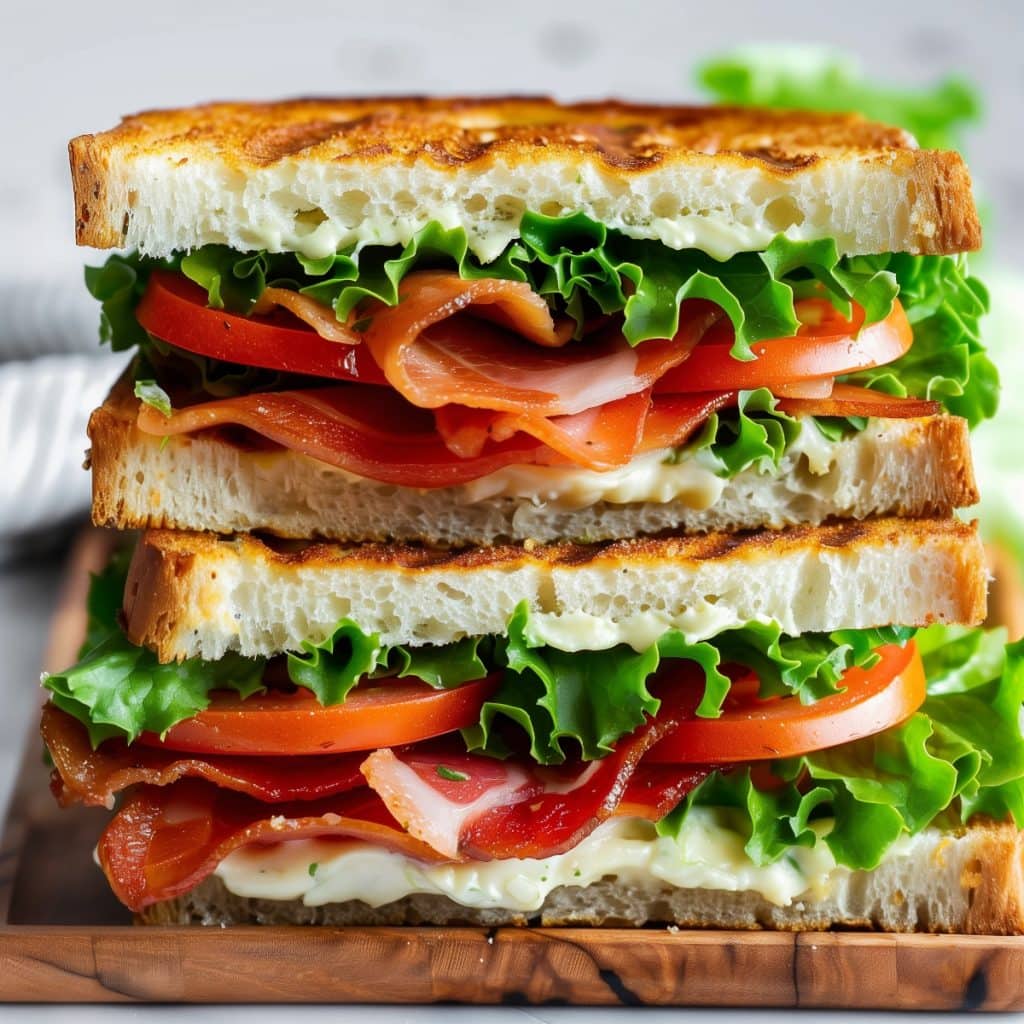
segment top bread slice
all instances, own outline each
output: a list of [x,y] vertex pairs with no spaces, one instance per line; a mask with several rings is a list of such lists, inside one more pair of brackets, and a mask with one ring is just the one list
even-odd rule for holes
[[510,545],[453,551],[404,545],[270,544],[250,534],[231,538],[175,531],[148,531],[135,551],[124,594],[124,622],[129,639],[154,650],[162,662],[198,656],[212,661],[233,650],[249,656],[270,656],[326,639],[346,617],[387,645],[449,644],[468,636],[503,635],[516,608],[525,601],[531,611],[531,634],[565,650],[606,649],[622,641],[644,650],[669,628],[678,628],[696,640],[754,620],[775,621],[788,634],[899,624],[918,627],[936,622],[979,624],[985,616],[986,566],[976,527],[952,519],[883,519],[772,531],[660,537],[594,544]]
[[471,250],[486,262],[517,236],[523,211],[554,215],[581,212],[634,238],[655,239],[675,249],[698,248],[719,259],[765,248],[779,232],[796,241],[834,237],[842,254],[962,252],[979,248],[981,236],[967,169],[957,153],[920,150],[906,132],[847,115],[723,108],[635,105],[611,101],[565,105],[543,98],[304,99],[272,103],[218,103],[184,109],[145,112],[126,118],[113,130],[78,137],[69,144],[79,245],[136,248],[155,257],[216,242],[241,250],[295,251],[316,258],[350,245],[404,243],[430,220],[466,230]]

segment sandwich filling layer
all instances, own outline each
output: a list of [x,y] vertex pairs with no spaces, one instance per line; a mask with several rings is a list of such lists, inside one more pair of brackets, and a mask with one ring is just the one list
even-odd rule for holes
[[[431,865],[368,843],[315,839],[245,847],[224,858],[214,873],[230,893],[252,899],[300,902],[308,908],[355,901],[377,908],[421,894],[441,896],[459,906],[476,909],[502,909],[530,916],[540,910],[553,891],[564,886],[583,890],[607,878],[639,896],[674,889],[700,889],[717,892],[754,893],[779,908],[828,900],[854,869],[837,863],[824,838],[831,824],[826,818],[813,823],[818,838],[813,845],[793,846],[783,858],[765,864],[746,853],[747,829],[728,808],[695,808],[675,835],[659,835],[656,825],[641,819],[617,818],[602,825],[570,851],[547,858]],[[886,852],[885,861],[891,866],[901,860],[938,872],[948,861],[957,862],[957,835],[929,827],[916,835],[900,837]]]
[[766,469],[759,461],[729,477],[709,450],[666,449],[637,457],[621,469],[600,472],[573,466],[510,466],[463,485],[428,489],[379,483],[304,455],[237,444],[215,434],[158,438],[137,429],[138,401],[122,388],[91,418],[95,521],[124,528],[151,526],[230,533],[258,528],[291,538],[427,540],[432,543],[488,543],[528,539],[546,542],[567,538],[597,540],[676,529],[696,532],[818,523],[833,517],[861,519],[880,514],[941,515],[976,502],[965,421],[948,415],[921,419],[870,419],[865,428],[834,440],[825,436],[812,416],[801,419],[799,432],[777,464]]
[[[442,492],[463,506],[509,499],[549,505],[558,513],[600,503],[710,507],[737,475],[783,476],[879,419],[915,419],[945,410],[975,423],[994,412],[996,376],[981,347],[976,324],[986,305],[985,293],[957,257],[892,255],[840,258],[833,242],[775,240],[767,249],[718,262],[695,250],[674,252],[655,242],[637,242],[579,214],[560,218],[526,213],[518,240],[487,264],[469,253],[464,232],[431,223],[402,248],[369,247],[315,260],[293,254],[235,251],[216,244],[162,262],[136,255],[115,256],[89,274],[90,288],[103,305],[104,335],[115,348],[134,348],[135,437],[212,439],[260,454],[282,451],[332,467],[345,482]],[[214,494],[194,525],[225,529],[225,497]],[[157,498],[145,520],[178,519]],[[99,486],[96,511],[125,503]],[[102,422],[93,421],[93,440],[106,444]],[[269,514],[254,524],[275,527]]]
[[[655,889],[663,886],[755,892],[778,905],[788,905],[798,898],[827,898],[834,875],[847,874],[851,869],[837,865],[825,842],[794,848],[787,856],[769,864],[757,864],[746,854],[744,833],[729,827],[729,811],[719,808],[697,808],[675,836],[660,836],[654,823],[640,819],[617,818],[603,824],[568,852],[541,859],[515,859],[431,865],[371,844],[317,839],[242,848],[226,857],[214,872],[232,894],[252,898],[301,901],[308,907],[359,900],[374,908],[418,894],[441,895],[461,906],[532,913],[538,911],[552,891],[561,886],[585,887],[610,876],[633,888]],[[895,843],[888,856],[899,856],[902,848],[938,845],[937,829]],[[816,822],[816,830],[827,830],[828,821]]]
[[[266,663],[236,657],[165,665],[126,640],[109,617],[108,595],[120,593],[120,581],[110,574],[93,587],[93,647],[77,668],[45,680],[53,699],[42,728],[56,766],[53,787],[62,801],[120,805],[97,850],[117,895],[135,910],[177,896],[218,872],[231,891],[256,896],[253,864],[296,878],[292,856],[315,849],[319,859],[306,860],[309,896],[323,861],[324,878],[360,877],[355,865],[374,868],[397,900],[417,890],[456,898],[478,884],[511,911],[537,909],[567,870],[611,873],[633,884],[727,888],[725,878],[776,903],[796,899],[815,885],[824,893],[838,869],[871,869],[896,843],[930,828],[948,829],[979,815],[1024,817],[1024,748],[1019,725],[1021,650],[981,631],[881,629],[788,637],[776,628],[756,623],[693,645],[678,633],[641,652],[622,646],[599,652],[562,653],[528,637],[522,617],[503,640],[478,638],[443,653],[424,647],[386,648],[348,623],[329,640]],[[350,898],[326,888],[327,903]],[[718,876],[700,858],[717,858]],[[594,866],[579,867],[593,847]],[[278,855],[258,851],[283,844]]]

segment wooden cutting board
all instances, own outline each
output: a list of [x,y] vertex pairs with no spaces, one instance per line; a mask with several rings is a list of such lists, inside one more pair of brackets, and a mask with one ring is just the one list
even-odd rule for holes
[[[560,929],[243,927],[224,929],[131,926],[130,916],[112,897],[90,853],[109,814],[97,809],[58,810],[49,793],[40,742],[32,731],[0,846],[0,1001],[91,1001],[468,1003],[783,1007],[1024,1010],[1024,938],[830,933],[713,932],[655,928],[639,930]],[[88,572],[103,562],[107,541],[98,531],[89,531],[76,546],[57,613],[47,663],[52,669],[72,662],[84,630],[84,603]]]

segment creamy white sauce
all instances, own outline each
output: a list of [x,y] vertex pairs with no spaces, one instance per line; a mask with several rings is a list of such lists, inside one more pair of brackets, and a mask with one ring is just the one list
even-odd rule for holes
[[[508,466],[469,483],[445,489],[453,505],[466,506],[501,498],[523,499],[558,512],[579,510],[602,502],[613,504],[678,502],[693,510],[706,510],[717,503],[729,481],[714,472],[713,461],[700,452],[673,462],[671,450],[660,450],[639,456],[620,469],[601,472],[570,466]],[[804,454],[813,475],[826,475],[835,461],[838,443],[827,440],[817,428],[806,422],[787,452],[789,462]],[[359,486],[390,487],[332,466],[330,471]]]
[[806,418],[801,421],[801,429],[799,435],[787,451],[787,454],[802,455],[806,457],[810,473],[821,477],[830,471],[836,458],[838,442],[831,441],[824,436],[813,419]]
[[749,621],[749,617],[739,617],[734,608],[700,600],[674,616],[656,610],[634,613],[613,621],[605,616],[582,612],[550,613],[531,611],[528,628],[528,639],[537,646],[545,645],[566,652],[607,650],[624,643],[639,653],[647,650],[666,632],[673,629],[682,632],[689,642],[697,642]]
[[588,507],[600,502],[616,504],[678,501],[693,509],[702,510],[711,507],[720,496],[727,482],[695,459],[686,459],[677,464],[666,463],[670,451],[658,451],[640,456],[620,469],[604,472],[564,466],[510,466],[460,487],[454,500],[469,505],[500,497],[528,498],[557,510],[573,510]]
[[[391,211],[363,211],[358,226],[353,227],[342,219],[328,218],[312,228],[306,219],[289,211],[269,209],[258,223],[247,223],[239,232],[247,247],[275,252],[294,251],[311,258],[322,258],[354,243],[359,250],[369,244],[406,245],[413,233],[425,225],[427,219],[396,218]],[[671,249],[697,248],[719,260],[725,260],[740,252],[753,252],[766,248],[779,231],[767,222],[742,224],[723,216],[693,214],[672,218],[653,218],[640,228],[621,221],[608,225],[636,238],[656,238]],[[485,263],[497,258],[507,246],[519,236],[517,219],[468,219],[466,211],[458,202],[431,205],[429,219],[438,221],[447,229],[460,227],[466,230],[472,252]],[[138,214],[132,219],[129,245],[137,245],[145,229]],[[784,234],[795,240],[814,236],[814,232],[791,226]],[[169,255],[150,246],[142,247],[159,255]]]
[[291,841],[271,846],[254,846],[235,851],[215,871],[230,892],[245,897],[303,901],[308,907],[357,899],[375,907],[418,893],[442,895],[465,907],[500,908],[525,912],[537,910],[551,891],[560,886],[586,886],[609,876],[629,885],[654,889],[673,887],[756,892],[778,906],[788,905],[799,897],[825,899],[837,877],[850,871],[837,865],[825,843],[795,848],[773,865],[758,866],[745,854],[743,836],[730,826],[728,810],[698,807],[689,814],[678,838],[658,836],[653,824],[639,819],[612,819],[567,853],[542,859],[504,860],[446,865],[425,865],[404,855],[363,843],[320,839]]

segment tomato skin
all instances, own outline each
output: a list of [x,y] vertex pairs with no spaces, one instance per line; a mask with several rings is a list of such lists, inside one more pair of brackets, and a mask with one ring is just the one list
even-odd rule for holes
[[342,704],[323,707],[309,690],[241,698],[230,692],[213,693],[209,708],[171,728],[163,740],[152,734],[142,734],[137,742],[170,750],[194,753],[266,756],[285,756],[363,751],[412,743],[476,724],[481,706],[499,685],[500,672],[447,690],[434,690],[425,683],[392,679],[360,684]]
[[904,647],[890,644],[877,650],[881,660],[870,669],[850,668],[842,677],[843,692],[804,706],[794,697],[757,700],[752,687],[739,684],[737,693],[718,719],[689,718],[655,746],[646,757],[653,762],[708,763],[732,763],[785,758],[821,750],[875,734],[904,721],[922,705],[927,692],[923,666],[912,641]]
[[832,377],[889,363],[903,355],[910,347],[913,339],[911,326],[898,300],[884,320],[863,327],[864,311],[855,305],[853,319],[847,322],[826,299],[804,299],[795,304],[801,324],[796,337],[769,339],[754,343],[750,348],[757,358],[746,361],[736,360],[730,353],[733,340],[730,321],[724,320],[697,345],[685,361],[662,376],[654,387],[657,394],[783,386],[797,382]]
[[264,316],[243,316],[207,307],[204,290],[180,273],[156,270],[151,273],[146,290],[136,310],[137,320],[148,332],[172,345],[200,355],[229,362],[298,374],[384,385],[388,382],[365,345],[349,345],[324,339],[312,329],[289,314],[280,311]]

